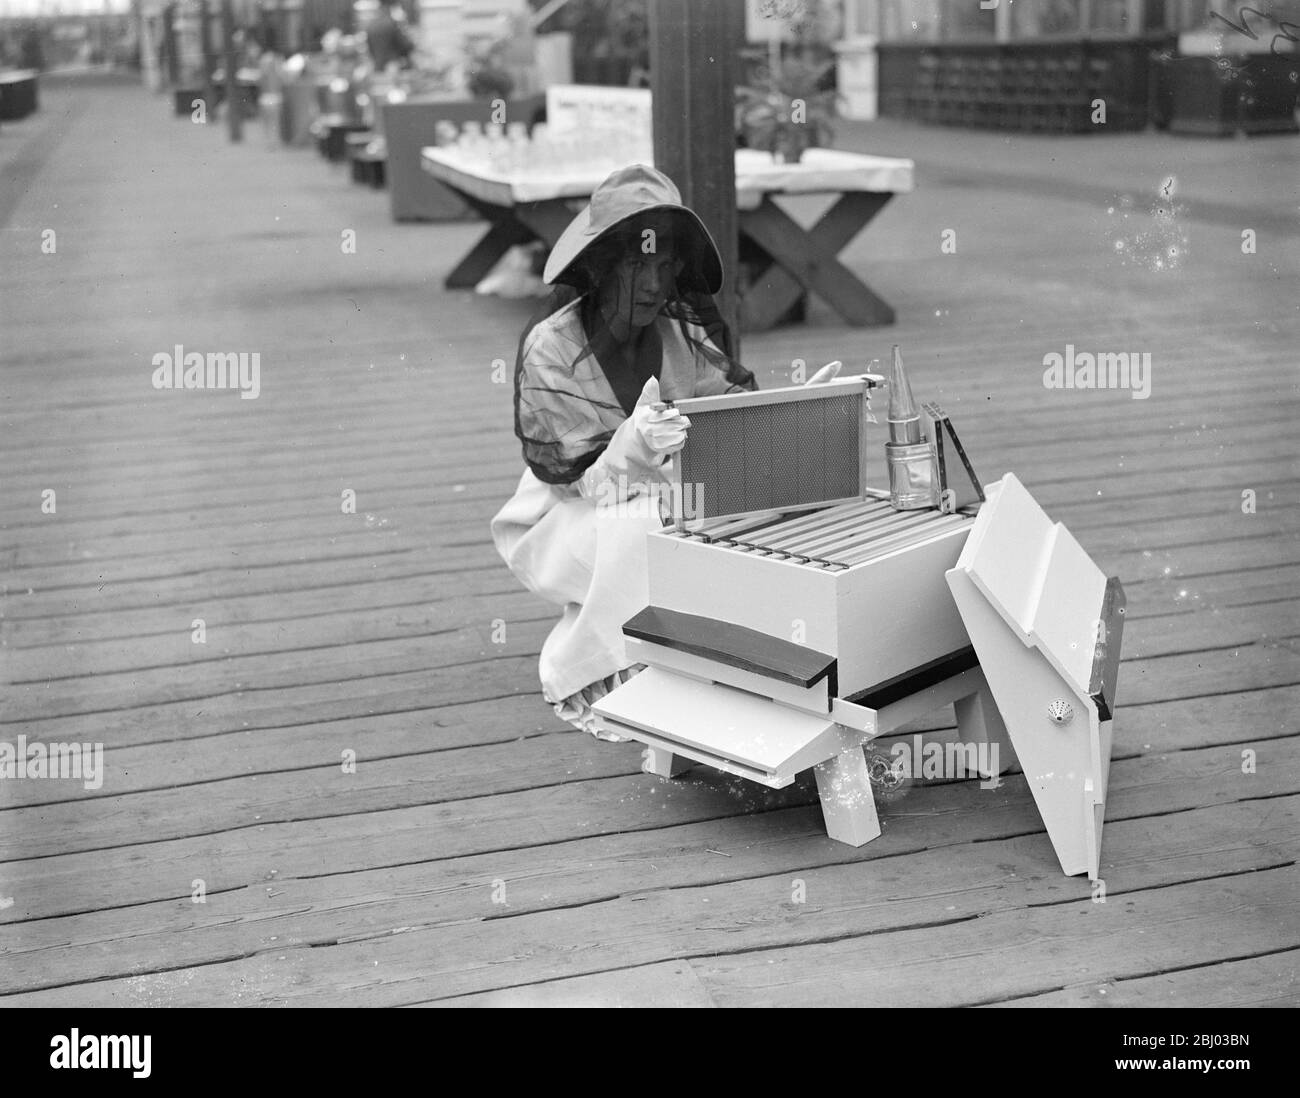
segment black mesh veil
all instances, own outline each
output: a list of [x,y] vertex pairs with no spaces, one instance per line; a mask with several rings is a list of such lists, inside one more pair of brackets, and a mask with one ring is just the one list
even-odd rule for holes
[[[587,329],[582,322],[584,299],[593,296],[627,238],[609,240],[603,238],[584,253],[584,263],[569,274],[572,284],[559,284],[529,320],[521,337],[516,358],[514,398],[515,433],[522,443],[524,460],[540,480],[557,485],[575,482],[600,455],[627,414],[616,398],[612,403]],[[697,382],[695,394],[757,389],[753,374],[735,361],[732,337],[711,294],[703,287],[700,266],[689,237],[683,237],[678,254],[684,260],[659,314],[678,328],[693,359]]]

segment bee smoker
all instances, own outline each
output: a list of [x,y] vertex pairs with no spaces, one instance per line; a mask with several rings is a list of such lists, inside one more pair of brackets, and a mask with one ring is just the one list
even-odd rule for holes
[[887,418],[891,440],[886,445],[886,460],[889,478],[890,503],[897,510],[913,510],[930,508],[938,506],[935,477],[935,452],[932,444],[922,433],[921,415],[915,403],[898,345],[893,345],[889,387],[890,391]]

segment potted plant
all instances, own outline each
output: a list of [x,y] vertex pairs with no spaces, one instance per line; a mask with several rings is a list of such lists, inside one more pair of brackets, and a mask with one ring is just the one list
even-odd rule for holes
[[835,117],[836,91],[822,88],[822,83],[834,65],[833,61],[814,64],[791,58],[760,70],[754,84],[739,87],[736,109],[736,127],[749,147],[769,151],[774,158],[789,163],[797,163],[807,148],[826,144],[833,136],[832,121]]
[[514,89],[514,79],[506,63],[505,54],[509,44],[506,40],[498,39],[486,44],[481,44],[472,50],[467,67],[467,81],[469,94],[475,99],[507,99]]

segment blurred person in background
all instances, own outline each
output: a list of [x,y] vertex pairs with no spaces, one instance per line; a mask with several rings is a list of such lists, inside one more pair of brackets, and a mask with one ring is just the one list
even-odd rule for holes
[[382,2],[365,31],[368,50],[376,72],[382,72],[392,64],[400,68],[408,68],[415,44],[402,26],[405,17],[400,8]]
[[44,51],[39,27],[35,22],[26,27],[22,34],[19,63],[21,68],[41,71],[45,69]]

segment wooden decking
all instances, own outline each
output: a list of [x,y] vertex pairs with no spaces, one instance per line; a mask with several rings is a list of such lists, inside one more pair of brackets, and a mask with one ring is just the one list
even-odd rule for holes
[[[882,808],[883,837],[857,851],[826,839],[810,775],[779,794],[699,769],[672,783],[642,774],[634,745],[600,743],[560,724],[538,696],[535,659],[554,612],[521,589],[493,553],[486,524],[519,475],[509,384],[493,383],[494,359],[509,360],[528,305],[442,292],[441,281],[479,227],[391,225],[385,200],[309,154],[170,118],[170,101],[132,87],[43,88],[41,113],[0,133],[0,553],[4,581],[2,741],[104,743],[104,785],[26,779],[0,783],[0,1004],[377,1005],[592,1002],[634,1004],[1227,1004],[1300,1002],[1296,859],[1300,843],[1300,557],[1297,553],[1297,139],[1214,142],[1141,135],[1033,140],[883,125],[845,134],[846,146],[917,158],[918,192],[895,201],[846,255],[899,311],[893,329],[848,330],[817,304],[809,324],[746,340],[744,359],[771,386],[795,357],[862,368],[900,342],[919,398],[943,402],[985,481],[1011,469],[1127,589],[1129,609],[1103,855],[1104,904],[1082,878],[1063,878],[1021,777],[992,792],[972,782],[920,785]],[[175,348],[261,353],[261,394],[154,391],[152,357]],[[1044,389],[1043,355],[1076,349],[1152,353],[1152,394]],[[1165,177],[1177,177],[1172,220],[1152,211]],[[957,254],[940,254],[942,229],[956,229]],[[1242,254],[1242,230],[1257,230],[1257,254]],[[42,254],[42,230],[56,230],[57,252]]]

